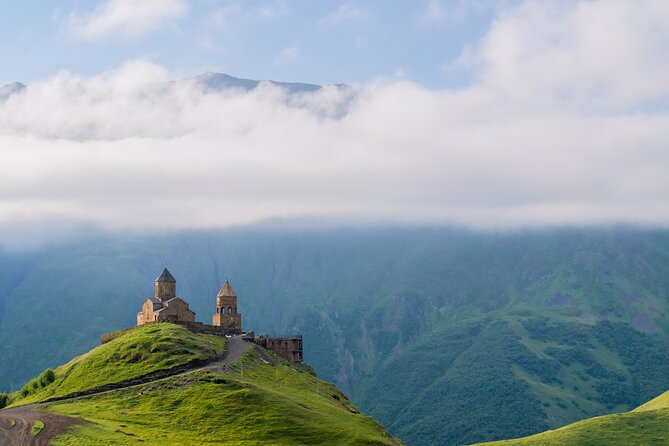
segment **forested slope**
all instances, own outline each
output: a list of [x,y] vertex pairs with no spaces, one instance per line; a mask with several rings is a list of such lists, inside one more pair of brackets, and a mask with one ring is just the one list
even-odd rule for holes
[[669,388],[669,347],[666,336],[669,305],[669,232],[625,229],[553,230],[491,234],[440,228],[274,229],[258,227],[228,231],[168,234],[157,236],[101,236],[27,253],[0,253],[0,308],[0,356],[7,359],[0,372],[0,386],[16,388],[44,368],[57,365],[97,344],[99,335],[132,324],[143,298],[152,294],[152,281],[167,260],[178,281],[178,294],[189,301],[199,320],[210,321],[217,287],[228,277],[237,291],[245,326],[263,334],[304,334],[305,358],[323,378],[337,384],[363,409],[411,445],[467,443],[528,435],[599,414],[632,409]]

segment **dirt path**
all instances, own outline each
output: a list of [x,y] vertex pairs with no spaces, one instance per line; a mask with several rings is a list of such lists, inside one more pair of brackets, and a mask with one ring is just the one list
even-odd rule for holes
[[243,340],[241,336],[232,336],[234,337],[227,338],[225,355],[222,359],[213,363],[209,364],[206,368],[215,370],[223,366],[231,364],[235,361],[246,351],[251,348],[253,344]]
[[[45,412],[34,411],[40,405],[38,403],[0,410],[0,446],[47,446],[54,437],[63,433],[70,426],[88,422],[82,419],[68,417]],[[108,386],[103,386],[99,388],[62,397],[51,399],[45,401],[56,400],[60,401],[88,395],[97,394],[142,384],[189,372],[201,368],[216,369],[221,368],[234,362],[253,345],[243,340],[240,335],[227,338],[225,354],[222,359],[205,365],[199,364],[183,368],[177,367],[173,369]],[[30,432],[36,420],[42,421],[45,426],[37,436],[33,437]]]
[[[64,433],[67,428],[73,425],[87,423],[83,420],[44,412],[33,411],[35,405],[27,405],[8,409],[0,410],[0,445],[5,446],[48,446],[51,440],[56,436]],[[31,434],[31,430],[36,420],[44,423],[44,427],[34,438]]]
[[252,346],[252,344],[243,340],[241,336],[233,336],[226,339],[226,347],[225,352],[222,358],[205,360],[197,359],[185,364],[166,370],[160,370],[132,379],[111,384],[104,385],[99,387],[62,396],[48,398],[39,402],[44,403],[55,402],[93,395],[153,382],[162,379],[183,374],[199,369],[215,367],[217,365],[221,366],[232,363],[238,359],[242,353]]

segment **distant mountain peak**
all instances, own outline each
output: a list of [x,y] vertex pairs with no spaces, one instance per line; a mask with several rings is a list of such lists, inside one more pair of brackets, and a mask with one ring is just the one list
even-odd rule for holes
[[[186,80],[194,82],[206,91],[236,90],[251,91],[255,89],[262,83],[266,83],[283,89],[289,94],[310,93],[320,91],[324,86],[309,83],[291,82],[286,82],[270,80],[261,80],[240,78],[224,73],[210,72],[206,72]],[[20,82],[14,82],[0,86],[0,101],[4,101],[11,96],[24,90],[27,86]],[[352,88],[345,84],[330,84],[338,88]]]
[[5,85],[0,86],[0,101],[8,99],[12,95],[21,91],[25,89],[27,86],[20,82],[13,82]]
[[[234,91],[243,92],[251,92],[263,84],[268,84],[281,89],[287,94],[287,103],[292,106],[305,108],[320,116],[337,119],[347,114],[349,107],[357,95],[357,90],[346,84],[331,84],[324,86],[306,83],[288,82],[282,82],[270,80],[258,80],[239,78],[223,73],[207,72],[184,81],[193,83],[206,92]],[[337,100],[324,102],[304,100],[303,94],[317,93],[325,88],[333,88],[338,91]]]
[[[247,79],[235,77],[225,73],[206,72],[192,78],[193,81],[209,90],[214,90],[237,89],[249,91],[253,90],[259,86],[263,81],[275,86],[283,88],[290,94],[315,92],[324,87],[314,84],[294,82],[283,82],[271,80],[259,80]],[[338,87],[345,87],[345,84],[334,84]]]

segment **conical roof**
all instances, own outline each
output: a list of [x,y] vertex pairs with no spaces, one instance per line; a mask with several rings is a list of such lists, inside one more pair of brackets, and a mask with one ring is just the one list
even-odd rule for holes
[[166,267],[165,267],[161,274],[156,280],[156,282],[176,282],[175,278],[171,274]]
[[224,284],[220,290],[217,296],[218,297],[237,297],[234,290],[233,289],[228,280],[226,280]]

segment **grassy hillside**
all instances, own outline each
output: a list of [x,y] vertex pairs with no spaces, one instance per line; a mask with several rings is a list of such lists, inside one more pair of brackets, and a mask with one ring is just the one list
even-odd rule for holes
[[[144,384],[106,392],[92,396],[48,404],[41,409],[86,420],[93,423],[77,426],[55,440],[54,445],[131,445],[254,444],[297,445],[301,444],[364,445],[401,445],[398,441],[389,436],[375,420],[360,413],[337,388],[316,378],[309,367],[291,364],[257,347],[247,351],[236,362],[211,369],[204,368]],[[156,324],[135,330],[57,369],[57,379],[32,399],[41,399],[51,390],[62,393],[59,389],[66,387],[68,391],[91,388],[144,374],[150,371],[183,363],[192,358],[221,354],[225,339],[211,336],[194,335],[181,327],[170,324]]]
[[668,391],[635,409],[633,412],[640,412],[651,411],[656,410],[669,409],[669,391]]
[[126,445],[141,444],[145,445],[236,444],[265,444],[288,445],[308,444],[357,445],[400,445],[399,441],[392,439],[372,418],[359,414],[343,394],[331,385],[321,382],[305,371],[297,371],[286,365],[267,365],[260,362],[248,361],[243,374],[239,371],[216,373],[200,371],[124,391],[118,391],[68,404],[50,404],[49,411],[87,419],[97,424],[77,428],[54,442],[54,446],[111,444]]
[[577,445],[664,445],[669,444],[669,392],[666,393],[630,412],[597,417],[572,424],[559,429],[542,433],[524,438],[489,443],[485,445],[506,446],[524,446],[543,445],[548,446]]
[[305,358],[324,380],[332,382],[351,396],[351,400],[410,445],[458,444],[524,436],[603,414],[628,411],[669,389],[669,232],[623,229],[559,230],[485,234],[442,228],[384,228],[313,230],[273,230],[252,228],[217,232],[178,233],[151,237],[102,237],[28,253],[0,253],[0,358],[0,389],[20,388],[28,378],[93,347],[102,333],[131,324],[143,298],[152,294],[152,281],[166,260],[178,280],[178,293],[189,301],[199,320],[210,321],[216,294],[225,277],[230,278],[237,292],[245,326],[263,334],[304,334]]
[[107,384],[113,384],[140,377],[159,370],[168,370],[176,366],[183,365],[195,360],[207,360],[222,356],[225,350],[225,338],[197,335],[178,325],[163,323],[158,323],[135,328],[56,369],[50,383],[45,383],[43,379],[37,378],[28,382],[24,388],[12,395],[14,404],[23,404],[92,389]]

